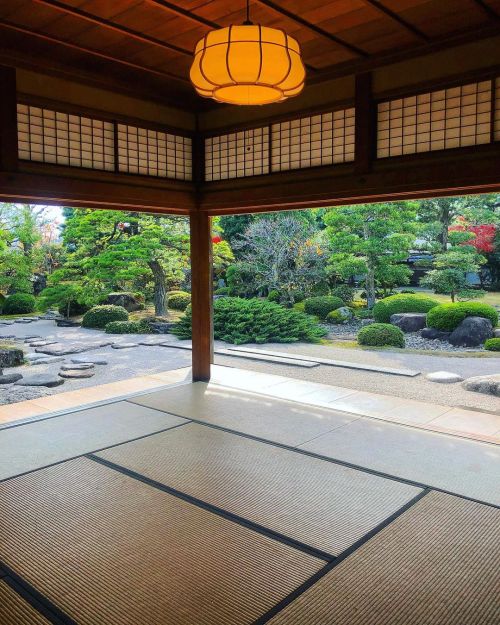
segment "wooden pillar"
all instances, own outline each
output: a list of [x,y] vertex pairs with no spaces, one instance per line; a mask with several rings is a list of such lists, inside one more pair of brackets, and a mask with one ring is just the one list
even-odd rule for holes
[[355,173],[360,174],[369,173],[372,167],[372,163],[376,155],[376,107],[372,97],[372,77],[370,73],[356,74],[355,81],[355,109],[356,113],[355,122]]
[[17,120],[16,72],[15,68],[0,66],[0,171],[16,171],[18,166]]
[[213,360],[213,335],[212,254],[211,217],[202,211],[190,213],[191,272],[192,288],[192,373],[193,381],[209,381],[210,377],[211,364]]

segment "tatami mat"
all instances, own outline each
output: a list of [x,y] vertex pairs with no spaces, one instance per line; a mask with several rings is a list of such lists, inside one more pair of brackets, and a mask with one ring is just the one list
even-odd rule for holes
[[183,423],[184,419],[122,401],[6,429],[0,431],[0,480],[104,447],[125,441]]
[[500,605],[498,601],[500,549],[500,510],[451,496],[434,492],[427,495],[395,521],[346,559],[269,621],[269,625],[497,625],[500,621]]
[[137,397],[129,401],[182,416],[194,418],[291,446],[298,445],[329,431],[342,426],[357,418],[343,413],[285,401],[250,393],[238,391],[220,386],[197,383],[155,392]]
[[428,485],[489,503],[500,505],[500,447],[494,445],[392,424],[360,419],[344,427],[326,434],[301,446],[301,448],[320,454]]
[[50,621],[43,616],[18,594],[4,581],[0,579],[0,625],[49,625]]
[[81,458],[35,472],[0,484],[0,508],[2,512],[0,543],[0,559],[80,625],[249,625],[324,565],[323,561],[85,458]]
[[179,428],[107,450],[97,455],[209,503],[328,553],[338,555],[419,493],[420,489],[250,439],[197,424],[192,423]]

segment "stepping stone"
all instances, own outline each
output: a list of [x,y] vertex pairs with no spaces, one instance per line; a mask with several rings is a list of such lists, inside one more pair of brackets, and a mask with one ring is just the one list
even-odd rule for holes
[[24,342],[29,343],[34,340],[43,340],[41,336],[39,335],[26,335],[22,337],[17,337],[21,340],[24,340]]
[[97,356],[90,356],[86,358],[82,357],[83,358],[74,358],[70,359],[70,363],[81,364],[107,365],[108,361],[101,357]]
[[17,382],[16,381],[16,385],[23,386],[36,386],[53,387],[58,386],[64,383],[64,380],[58,377],[52,375],[42,374],[36,374],[31,376],[28,376]]
[[67,344],[58,343],[41,347],[35,348],[36,352],[54,356],[59,356],[80,353],[112,345],[113,341],[100,341],[98,342],[85,344],[79,343],[65,343]]
[[76,371],[83,370],[92,369],[94,368],[94,364],[90,363],[77,363],[73,364],[61,365],[61,371]]
[[69,320],[61,319],[56,319],[56,325],[59,327],[80,327],[80,323]]
[[5,339],[14,339],[17,337],[14,335],[2,335],[1,334],[0,339],[4,340]]
[[445,384],[455,383],[463,381],[463,377],[457,374],[452,372],[442,371],[433,372],[426,375],[427,379],[433,382]]
[[146,346],[161,346],[165,341],[164,337],[160,339],[153,339],[149,340],[139,341],[139,345]]
[[43,356],[43,354],[41,358],[39,358],[31,360],[29,364],[32,366],[37,365],[46,364],[50,364],[65,361],[64,357],[52,356]]
[[58,375],[63,378],[75,379],[82,378],[89,378],[94,376],[95,372],[92,370],[63,370],[65,371],[60,371]]
[[9,384],[14,383],[23,378],[22,374],[12,373],[8,374],[0,375],[0,384]]
[[13,323],[24,324],[32,323],[32,320],[22,319],[17,319],[13,321],[15,322]]
[[120,344],[114,344],[110,346],[114,349],[124,349],[136,347],[139,345],[136,343],[122,343]]
[[0,325],[12,325],[14,322],[14,320],[1,320],[0,323]]
[[31,347],[39,347],[47,345],[51,345],[56,343],[59,341],[36,341],[28,344]]

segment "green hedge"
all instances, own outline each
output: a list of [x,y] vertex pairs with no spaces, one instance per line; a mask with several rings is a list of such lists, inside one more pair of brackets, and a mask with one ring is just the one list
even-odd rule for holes
[[318,296],[304,299],[304,311],[308,314],[315,315],[321,320],[325,320],[329,313],[345,305],[344,301],[338,297],[332,296]]
[[[275,303],[259,299],[244,299],[228,297],[219,299],[214,302],[214,338],[235,344],[276,342],[281,343],[287,343],[299,341],[316,342],[327,333],[309,316],[291,309],[286,309]],[[184,316],[174,327],[172,331],[178,337],[184,339],[191,338],[191,307],[188,307]]]
[[3,311],[3,307],[5,303],[6,299],[6,297],[2,294],[0,292],[0,313]]
[[25,314],[34,312],[36,304],[36,300],[33,295],[25,293],[16,293],[9,296],[5,301],[3,307],[3,314]]
[[105,327],[105,332],[109,334],[142,334],[150,332],[150,328],[149,324],[145,321],[112,321],[107,323]]
[[484,344],[484,348],[489,351],[496,351],[500,352],[500,338],[491,338],[486,340]]
[[438,301],[425,295],[401,294],[397,294],[385,298],[376,303],[373,309],[373,315],[376,322],[383,323],[389,323],[391,315],[399,313],[426,313],[433,308],[439,305]]
[[478,302],[460,302],[452,303],[442,304],[432,309],[427,316],[427,326],[444,331],[453,331],[466,317],[475,316],[482,317],[490,320],[494,328],[498,323],[498,312],[490,305]]
[[82,327],[89,328],[95,328],[104,329],[109,322],[116,321],[128,321],[129,316],[127,311],[122,306],[108,305],[100,305],[92,308],[83,316],[82,323]]
[[168,308],[175,310],[185,311],[187,307],[191,302],[191,294],[187,292],[181,291],[172,291],[168,293]]
[[404,333],[398,328],[390,324],[380,323],[373,323],[361,329],[358,334],[358,341],[360,345],[371,346],[392,346],[401,348],[405,347]]

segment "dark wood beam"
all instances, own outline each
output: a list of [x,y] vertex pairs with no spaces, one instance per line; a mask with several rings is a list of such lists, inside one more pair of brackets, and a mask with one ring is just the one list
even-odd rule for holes
[[211,21],[188,10],[182,8],[166,0],[146,0],[150,3],[161,7],[168,10],[170,12],[183,17],[199,25],[203,25],[208,27],[212,29],[216,29],[220,27],[217,23]]
[[355,82],[355,172],[359,174],[364,174],[371,170],[373,161],[376,153],[376,105],[373,99],[372,90],[372,75],[368,73],[356,75]]
[[47,6],[64,14],[75,17],[90,23],[127,36],[138,41],[156,46],[165,50],[185,55],[192,56],[192,51],[158,39],[145,34],[140,33],[122,25],[119,25],[110,20],[99,17],[75,7],[71,7],[57,0],[32,0],[35,2]]
[[292,12],[278,5],[274,2],[270,0],[257,0],[257,2],[267,7],[277,13],[300,24],[306,28],[343,47],[359,57],[367,57],[370,55],[367,52],[316,25],[306,20],[299,15]]
[[500,17],[498,13],[484,0],[473,0],[473,1],[483,12],[486,16],[497,21],[500,20]]
[[191,212],[190,217],[191,280],[192,284],[191,293],[192,323],[192,373],[193,381],[210,381],[211,365],[213,361],[213,324],[212,263],[211,217],[201,212]]
[[0,100],[0,169],[7,171],[16,171],[18,166],[17,114],[16,73],[15,68],[0,66],[0,91],[1,95]]
[[199,209],[213,215],[232,214],[331,206],[343,204],[388,201],[427,197],[492,192],[500,190],[500,171],[498,167],[500,156],[500,142],[496,144],[401,157],[375,160],[371,171],[362,175],[356,174],[354,165],[334,165],[243,179],[205,184]]
[[431,40],[429,36],[412,24],[390,9],[384,5],[378,0],[361,0],[369,5],[383,15],[390,18],[397,23],[403,28],[422,41],[428,42]]
[[51,43],[60,45],[91,56],[132,68],[133,69],[152,74],[165,78],[189,84],[189,80],[181,76],[141,65],[81,46],[62,39],[51,36],[16,25],[6,21],[0,20],[0,27],[34,37]]

